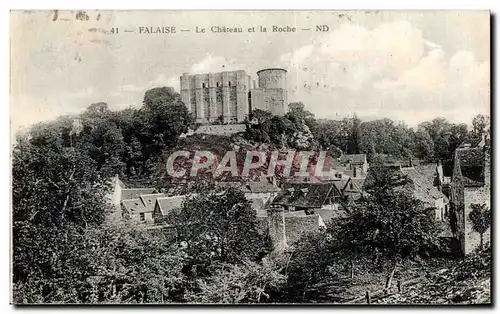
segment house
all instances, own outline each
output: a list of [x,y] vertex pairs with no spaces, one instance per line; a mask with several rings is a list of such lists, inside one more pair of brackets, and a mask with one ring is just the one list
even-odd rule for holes
[[253,181],[247,182],[243,184],[239,182],[218,182],[217,185],[218,187],[227,188],[236,188],[240,190],[244,193],[246,199],[250,201],[253,208],[257,210],[262,208],[268,204],[277,196],[280,189],[276,184],[273,178],[267,178],[260,181]]
[[153,219],[155,223],[162,223],[165,219],[165,218],[172,210],[177,208],[181,208],[184,201],[187,195],[178,195],[176,196],[164,197],[160,197],[156,199],[156,201],[153,212]]
[[345,174],[352,177],[365,177],[367,173],[369,165],[367,161],[366,154],[344,154],[339,158],[339,162],[341,166],[345,168]]
[[121,194],[120,201],[134,199],[140,197],[141,195],[145,195],[158,193],[157,189],[153,188],[126,188],[121,190]]
[[[406,168],[401,168],[401,172],[406,175],[413,183],[413,193],[414,197],[422,202],[426,208],[434,208],[434,213],[433,215],[436,221],[447,221],[449,205],[449,201],[447,197],[440,191],[422,174],[412,167],[408,167]],[[408,187],[404,187],[405,190]]]
[[343,194],[347,201],[347,203],[355,203],[361,199],[363,197],[364,193],[363,187],[365,182],[366,178],[358,178],[351,177],[346,180],[345,186],[341,189],[342,194]]
[[339,189],[342,184],[329,182],[325,183],[314,183],[304,182],[302,183],[284,183],[280,192],[272,201],[272,205],[278,205],[283,207],[287,211],[291,211],[304,210],[309,213],[313,213],[315,209],[319,209],[338,210],[342,208],[341,204],[345,198]]
[[426,177],[426,179],[432,183],[436,188],[448,197],[449,197],[449,189],[450,189],[449,185],[451,181],[451,176],[450,178],[451,173],[446,173],[450,171],[448,168],[450,168],[447,162],[446,167],[446,171],[440,159],[437,163],[420,163],[417,165],[415,165],[415,169]]
[[121,203],[122,209],[122,214],[124,219],[130,219],[141,222],[150,223],[154,223],[153,214],[157,198],[165,197],[164,193],[156,193],[154,194],[145,194],[141,195],[137,198],[123,200]]
[[[112,209],[106,216],[108,221],[113,222],[120,221],[123,217],[123,213],[122,211],[123,207],[122,202],[126,200],[136,199],[145,194],[153,194],[159,192],[154,188],[127,188],[125,184],[121,181],[118,175],[114,176],[110,182],[112,189],[110,193],[106,196],[112,205]],[[127,202],[132,207],[133,202]]]
[[246,198],[253,203],[256,202],[262,202],[263,204],[267,203],[276,197],[280,189],[274,184],[271,182],[265,181],[263,182],[247,182],[242,188]]
[[[480,235],[474,231],[469,216],[473,204],[485,205],[491,210],[491,149],[489,145],[485,145],[485,141],[481,141],[477,147],[472,147],[469,145],[461,145],[461,147],[456,149],[453,160],[453,171],[450,186],[450,195],[452,222],[452,229],[456,239],[460,242],[461,248],[463,254],[469,254],[479,247],[480,243]],[[483,234],[484,243],[488,243],[490,238],[490,228]]]

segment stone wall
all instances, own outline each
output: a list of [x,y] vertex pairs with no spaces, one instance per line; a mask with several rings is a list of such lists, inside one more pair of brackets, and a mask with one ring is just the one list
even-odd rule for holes
[[[483,186],[473,187],[464,187],[459,165],[455,160],[452,179],[450,187],[450,211],[452,230],[459,241],[461,245],[461,251],[465,254],[469,254],[479,247],[480,241],[480,235],[473,230],[471,222],[468,215],[472,211],[471,204],[485,204],[491,211],[491,167],[490,152],[488,148],[485,152],[484,177],[485,182]],[[490,230],[489,228],[483,236],[483,240],[485,245],[490,242]]]
[[259,80],[259,88],[268,89],[287,89],[287,71],[283,69],[275,68],[271,68],[269,69],[264,69],[257,72]]
[[217,135],[222,136],[229,136],[238,133],[247,131],[246,130],[246,125],[244,124],[230,124],[226,125],[202,125],[193,133],[198,134]]
[[296,217],[290,216],[285,217],[285,230],[287,245],[291,245],[298,240],[305,233],[318,231],[320,226],[320,217],[317,213],[313,215]]
[[287,71],[283,69],[266,69],[257,72],[259,79],[259,88],[250,90],[251,105],[250,105],[252,110],[259,109],[269,111],[275,115],[283,115],[286,113],[287,101],[287,84],[286,75]]
[[[465,208],[464,212],[465,228],[463,236],[463,253],[468,254],[474,252],[478,248],[480,244],[480,235],[472,229],[472,223],[469,218],[469,213],[472,211],[471,204],[485,204],[490,210],[490,191],[484,186],[482,187],[466,187],[464,191],[464,200]],[[488,229],[483,236],[484,245],[487,245],[490,241],[490,229]]]
[[267,218],[268,224],[269,235],[272,242],[275,250],[280,250],[284,249],[287,245],[287,241],[285,233],[285,221],[284,212],[282,208],[278,207],[269,209]]

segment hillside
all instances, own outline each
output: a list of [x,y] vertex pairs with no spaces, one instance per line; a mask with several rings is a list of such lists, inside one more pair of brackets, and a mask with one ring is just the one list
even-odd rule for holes
[[403,294],[397,294],[377,300],[375,303],[386,304],[491,304],[491,251],[489,250],[476,254],[470,255],[455,265],[448,268],[444,268],[434,273],[430,273],[426,275],[426,280],[407,288]]

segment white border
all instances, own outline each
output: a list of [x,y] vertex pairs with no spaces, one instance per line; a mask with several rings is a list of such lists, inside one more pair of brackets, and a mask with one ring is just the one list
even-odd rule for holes
[[[499,0],[449,1],[423,0],[417,1],[367,1],[355,0],[330,2],[315,0],[291,0],[281,3],[272,3],[268,0],[232,1],[209,0],[161,2],[143,0],[139,1],[124,0],[120,1],[87,0],[70,4],[67,0],[35,1],[4,1],[1,5],[0,31],[4,45],[1,51],[1,74],[2,83],[0,87],[3,102],[0,108],[0,117],[4,120],[0,123],[1,155],[0,167],[2,167],[1,186],[0,191],[2,204],[0,220],[3,224],[1,238],[2,265],[0,281],[1,287],[1,305],[2,313],[17,310],[9,305],[10,297],[10,275],[8,271],[10,263],[9,245],[10,241],[10,161],[9,94],[9,9],[161,9],[213,10],[217,9],[256,10],[260,9],[275,10],[284,9],[307,10],[324,9],[339,10],[358,9],[401,10],[416,9],[437,10],[470,9],[489,9],[498,14],[500,10]],[[261,312],[280,311],[302,311],[306,310],[351,312],[360,310],[381,311],[391,310],[400,311],[407,308],[332,308],[323,307],[293,308],[264,308],[260,307],[248,308],[189,308],[140,308],[136,307],[106,308],[77,308],[80,312],[92,311],[98,313],[112,312],[117,313],[124,311],[135,313],[141,313],[146,310],[183,312],[202,311],[257,311]],[[424,311],[438,312],[445,311],[474,311],[480,309],[465,307],[441,308],[422,308],[410,309],[415,312]],[[20,308],[24,311],[67,311],[69,308]],[[495,130],[493,147],[496,147],[500,139],[499,134]],[[496,230],[499,225],[500,213],[494,212]],[[494,122],[498,122],[498,110],[494,110]],[[498,165],[499,153],[495,153],[494,165]],[[498,81],[494,79],[495,85],[490,88],[498,91]],[[494,183],[493,188],[496,204],[498,204],[496,195],[497,189]],[[495,257],[495,270],[498,271],[498,259]],[[498,40],[498,32],[494,31],[495,39],[492,44]],[[492,298],[497,301],[498,292]],[[492,282],[496,283],[496,273]],[[498,288],[492,291],[497,292]]]

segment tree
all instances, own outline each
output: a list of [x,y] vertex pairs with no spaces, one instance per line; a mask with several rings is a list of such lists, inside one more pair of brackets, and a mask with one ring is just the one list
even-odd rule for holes
[[238,265],[229,264],[222,267],[212,276],[206,279],[200,279],[198,282],[199,291],[195,293],[188,293],[187,298],[188,302],[203,303],[225,303],[229,304],[246,303],[253,303],[268,302],[273,292],[278,290],[285,281],[285,276],[279,272],[283,266],[271,258],[264,258],[262,263],[247,261]]
[[280,300],[286,302],[303,302],[317,301],[323,299],[334,289],[340,286],[338,281],[341,279],[341,274],[338,270],[338,266],[341,256],[337,255],[337,246],[336,239],[332,238],[326,230],[320,230],[320,232],[312,232],[304,233],[294,245],[293,250],[285,256],[284,267],[283,271],[287,279],[281,290]]
[[488,116],[483,115],[479,114],[474,117],[472,121],[472,125],[473,127],[471,131],[473,137],[477,138],[481,138],[483,134],[484,134],[490,131],[489,130],[490,120]]
[[144,107],[139,111],[139,117],[141,126],[139,138],[145,145],[145,152],[146,157],[159,155],[163,149],[175,143],[181,134],[187,132],[189,126],[192,122],[192,117],[187,108],[181,100],[180,95],[170,87],[160,87],[151,89],[146,91],[143,102]]
[[[393,266],[388,276],[387,289],[391,286],[393,276],[398,265],[406,259],[425,254],[430,249],[438,245],[437,238],[438,231],[433,218],[427,211],[424,205],[412,196],[413,187],[409,179],[398,170],[393,168],[377,166],[370,169],[370,178],[367,178],[367,195],[353,211],[352,215],[346,219],[339,230],[340,245],[350,250],[354,249],[365,254],[374,254],[392,260]],[[348,235],[343,238],[341,234]]]
[[55,229],[39,228],[37,233],[33,233],[37,247],[33,248],[32,258],[28,276],[24,280],[14,280],[14,299],[16,303],[161,303],[185,301],[183,297],[185,291],[184,276],[181,272],[185,255],[180,247],[176,245],[169,235],[160,233],[153,234],[149,231],[137,225],[122,225],[106,225],[79,230],[69,227],[65,229]]
[[178,241],[186,243],[186,251],[189,256],[189,261],[184,271],[190,273],[193,277],[210,275],[214,265],[225,263],[237,264],[247,260],[256,261],[270,249],[267,234],[260,231],[255,213],[241,191],[233,188],[225,190],[216,190],[208,188],[204,192],[193,196],[185,200],[181,208],[173,211],[166,219],[167,223],[174,226]]
[[434,143],[427,130],[421,128],[416,132],[415,137],[415,147],[414,152],[416,157],[426,160],[430,160],[433,156],[434,150]]
[[484,243],[483,242],[484,233],[487,231],[490,226],[491,222],[491,212],[485,204],[475,204],[471,204],[472,211],[469,214],[469,218],[471,221],[473,230],[480,235],[480,250],[483,250]]
[[252,111],[250,115],[250,120],[256,120],[257,124],[263,124],[267,121],[273,117],[273,114],[269,111],[258,109],[256,109]]

